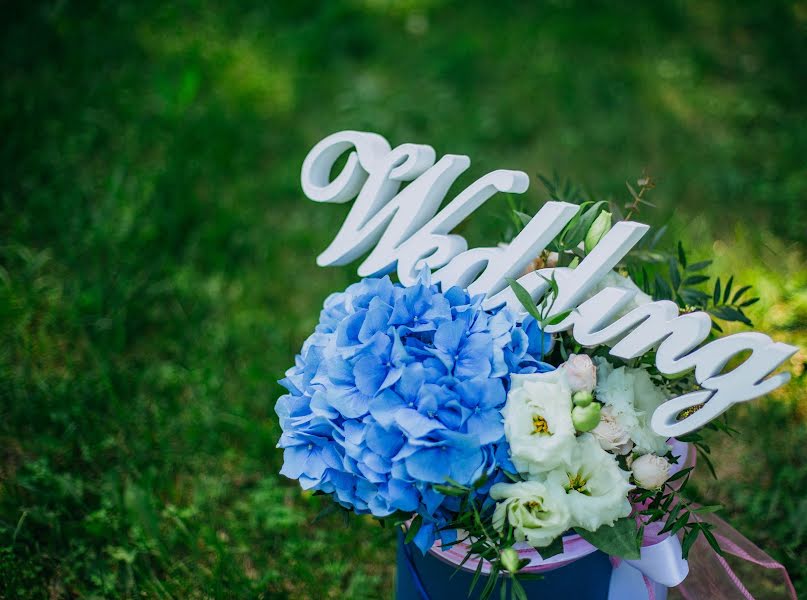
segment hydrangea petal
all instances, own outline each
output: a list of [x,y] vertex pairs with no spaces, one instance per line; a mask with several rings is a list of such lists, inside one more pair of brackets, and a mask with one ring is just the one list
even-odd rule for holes
[[416,511],[426,520],[416,540],[424,552],[460,506],[458,499],[440,494],[432,487],[449,477],[470,483],[486,472],[490,480],[479,492],[485,499],[489,487],[503,478],[501,467],[512,469],[496,414],[512,373],[529,373],[545,369],[531,351],[538,328],[528,332],[505,307],[484,312],[481,295],[471,298],[464,289],[453,288],[444,293],[428,281],[428,270],[424,269],[414,286],[393,285],[389,278],[363,280],[327,298],[314,333],[307,339],[282,383],[289,392],[278,401],[276,409],[283,432],[278,446],[287,449],[283,474],[298,478],[302,487],[332,494],[337,503],[356,512],[384,516],[396,510]]

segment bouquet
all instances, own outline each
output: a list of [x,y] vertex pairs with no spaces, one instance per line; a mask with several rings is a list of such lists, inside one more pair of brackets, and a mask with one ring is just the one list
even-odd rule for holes
[[[506,242],[492,248],[471,250],[449,230],[477,206],[483,185],[472,185],[439,213],[439,177],[466,158],[449,155],[435,165],[433,149],[408,143],[393,150],[378,135],[342,131],[313,148],[303,167],[303,187],[308,197],[321,202],[342,202],[359,194],[342,230],[319,264],[344,264],[377,244],[358,271],[367,277],[326,299],[318,323],[282,383],[288,391],[275,405],[282,429],[283,474],[299,481],[304,489],[331,496],[337,507],[394,524],[423,552],[462,553],[459,566],[473,563],[483,598],[490,596],[502,574],[515,598],[527,598],[520,578],[565,551],[564,541],[575,535],[615,559],[640,560],[649,535],[670,541],[684,560],[700,536],[717,554],[723,551],[709,514],[720,507],[693,505],[683,495],[694,467],[688,457],[696,452],[711,469],[703,429],[733,434],[725,411],[734,403],[760,395],[787,380],[783,374],[766,377],[795,350],[759,334],[736,334],[719,339],[722,321],[751,324],[743,310],[755,302],[748,287],[708,276],[709,260],[691,263],[681,243],[670,256],[657,249],[659,234],[636,246],[648,227],[630,221],[653,183],[647,177],[639,181],[624,219],[614,204],[581,200],[555,181],[545,180],[553,200],[533,218],[512,202],[508,210],[512,225]],[[521,172],[501,171],[486,183],[496,191],[523,192],[526,187]],[[337,178],[329,174],[340,153],[355,148]],[[725,368],[732,356],[751,349],[752,356],[732,370]],[[397,265],[398,282],[387,275]],[[414,180],[401,192],[400,182]]]

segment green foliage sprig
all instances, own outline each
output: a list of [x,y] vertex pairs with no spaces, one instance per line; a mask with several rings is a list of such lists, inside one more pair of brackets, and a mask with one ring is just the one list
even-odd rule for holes
[[[689,262],[683,244],[679,240],[676,253],[667,255],[658,252],[649,261],[647,252],[654,247],[640,247],[640,254],[631,256],[633,260],[626,265],[627,274],[643,291],[658,300],[674,300],[684,312],[704,311],[712,317],[712,327],[718,333],[724,331],[715,319],[727,322],[739,322],[750,327],[753,323],[743,310],[759,301],[758,297],[747,297],[747,293],[753,288],[749,285],[734,288],[734,276],[730,276],[724,286],[718,276],[711,288],[704,288],[712,277],[705,272],[712,264],[713,260],[705,260],[693,263]],[[660,268],[658,264],[666,262],[666,269]]]
[[[637,489],[630,493],[630,500],[635,505],[647,505],[636,513],[645,524],[640,529],[650,523],[664,521],[664,525],[660,532],[672,535],[682,534],[682,556],[685,560],[698,537],[702,535],[713,549],[719,554],[723,553],[711,530],[714,526],[698,518],[697,515],[719,511],[723,507],[719,505],[695,506],[686,499],[682,492],[688,483],[694,467],[686,467],[675,473],[658,491]],[[674,482],[680,482],[678,487],[674,486]]]
[[553,314],[553,309],[557,298],[559,294],[559,287],[554,272],[550,278],[542,277],[548,284],[550,288],[542,299],[540,305],[536,305],[528,291],[520,284],[515,280],[507,277],[507,281],[519,301],[528,313],[536,319],[542,329],[548,326],[559,324],[573,311],[570,309],[557,314]]
[[[469,598],[479,584],[485,560],[490,564],[490,572],[480,593],[480,600],[490,599],[499,581],[500,597],[527,600],[522,581],[540,579],[541,575],[521,572],[530,563],[529,559],[521,559],[513,547],[516,542],[514,528],[506,519],[500,531],[493,526],[494,505],[486,506],[479,499],[477,492],[487,482],[487,478],[482,478],[472,486],[464,486],[452,481],[440,487],[442,493],[460,498],[460,507],[456,519],[445,526],[446,530],[459,530],[465,532],[464,536],[453,543],[469,542],[468,552],[456,569],[461,569],[471,557],[480,558],[468,592]],[[640,556],[641,534],[633,517],[618,519],[612,527],[602,527],[594,532],[578,528],[574,531],[599,549],[610,555],[634,560]],[[562,535],[548,545],[538,549],[542,560],[563,553]],[[407,534],[407,539],[414,539],[413,528],[418,526],[413,523]],[[517,476],[506,474],[512,481],[520,481]]]
[[[753,323],[743,310],[758,302],[759,297],[749,297],[750,285],[736,286],[732,275],[724,284],[719,276],[706,288],[713,277],[706,272],[714,261],[704,260],[692,263],[688,259],[683,243],[679,241],[672,253],[659,249],[669,228],[664,224],[651,235],[646,235],[628,254],[620,267],[642,290],[657,300],[674,300],[684,312],[703,311],[711,315],[713,332],[722,333],[724,328],[717,322],[738,322],[750,327]],[[558,252],[558,267],[574,266],[590,252],[595,244],[586,243],[586,236],[602,213],[613,214],[616,220],[629,220],[645,206],[655,207],[647,198],[649,192],[657,186],[655,182],[646,172],[633,184],[625,181],[631,200],[622,206],[613,200],[596,200],[583,192],[581,187],[555,173],[552,177],[538,176],[551,200],[579,204],[581,209],[548,246],[545,252]],[[520,229],[533,218],[509,196],[510,212],[516,231]]]
[[[519,559],[513,547],[516,542],[513,527],[507,522],[500,531],[495,528],[492,521],[494,505],[485,507],[478,497],[477,492],[488,480],[484,476],[470,487],[451,482],[439,487],[441,493],[460,498],[460,506],[455,519],[446,525],[444,529],[464,531],[465,535],[454,543],[469,542],[468,552],[456,570],[460,570],[472,556],[480,559],[474,573],[468,593],[469,598],[479,584],[485,560],[490,564],[490,572],[480,592],[480,600],[487,600],[494,592],[497,582],[500,582],[500,598],[512,597],[516,600],[527,600],[526,593],[520,581],[535,578],[535,575],[519,572],[529,563],[529,559]],[[542,556],[549,557],[564,551],[559,537],[555,544],[542,550]]]

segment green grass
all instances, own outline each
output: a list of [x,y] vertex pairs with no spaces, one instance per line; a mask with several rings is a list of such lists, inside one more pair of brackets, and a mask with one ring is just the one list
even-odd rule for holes
[[[313,260],[335,233],[348,208],[306,202],[299,187],[299,168],[307,150],[326,134],[345,128],[382,132],[393,144],[408,141],[433,144],[439,153],[468,153],[474,161],[464,185],[493,168],[521,168],[533,175],[555,169],[600,196],[627,200],[624,182],[647,168],[660,182],[652,197],[659,209],[642,216],[657,222],[670,218],[698,256],[712,256],[765,294],[752,316],[760,328],[786,343],[807,342],[807,170],[807,79],[807,8],[803,2],[621,4],[611,6],[563,0],[529,8],[518,2],[476,3],[360,0],[313,5],[293,2],[121,2],[98,5],[67,1],[7,6],[0,43],[0,207],[0,598],[151,597],[379,598],[391,596],[394,535],[368,520],[312,522],[321,504],[278,475],[281,462],[273,403],[282,390],[276,383],[314,323],[323,298],[355,279],[355,268],[317,269]],[[795,382],[772,398],[733,411],[743,442],[719,442],[717,483],[702,469],[698,494],[724,502],[727,519],[789,567],[801,593],[807,593],[804,444],[807,440],[804,353],[792,361]],[[497,242],[505,202],[492,200],[463,230],[474,243]],[[546,198],[536,182],[528,194],[534,207]]]

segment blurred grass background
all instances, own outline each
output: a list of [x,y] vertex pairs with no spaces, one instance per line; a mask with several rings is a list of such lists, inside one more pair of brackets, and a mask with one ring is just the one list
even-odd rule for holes
[[[102,3],[65,1],[3,3],[0,143],[0,598],[255,598],[390,598],[394,536],[368,520],[311,522],[321,504],[278,475],[281,459],[273,403],[282,390],[276,383],[315,322],[323,297],[356,279],[355,268],[317,269],[313,260],[334,235],[348,207],[314,205],[301,194],[298,171],[308,148],[330,132],[348,128],[379,132],[395,143],[430,143],[441,153],[470,154],[473,163],[461,186],[495,168],[522,168],[534,178],[528,196],[536,209],[547,197],[534,175],[556,170],[600,197],[629,201],[624,182],[647,170],[659,181],[644,221],[674,223],[670,243],[682,237],[698,259],[714,257],[718,267],[755,286],[763,300],[749,311],[758,329],[804,348],[807,341],[807,102],[807,1],[606,3],[563,0],[542,3],[361,0],[321,2],[130,1]],[[716,441],[718,482],[701,468],[698,495],[725,503],[725,516],[741,531],[787,565],[801,593],[807,593],[807,502],[805,353],[790,361],[795,382],[771,398],[732,410],[741,441]],[[505,201],[493,198],[463,229],[474,243],[497,242]]]

